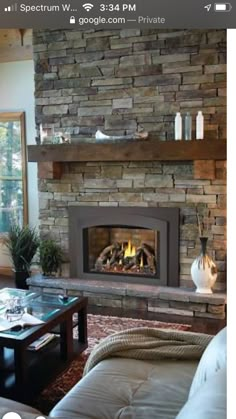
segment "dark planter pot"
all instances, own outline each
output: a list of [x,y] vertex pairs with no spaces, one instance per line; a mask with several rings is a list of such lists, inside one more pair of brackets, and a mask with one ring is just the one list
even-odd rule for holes
[[21,289],[29,289],[29,288],[26,282],[27,278],[31,277],[30,276],[30,273],[26,271],[14,271],[15,277],[15,282],[16,288]]

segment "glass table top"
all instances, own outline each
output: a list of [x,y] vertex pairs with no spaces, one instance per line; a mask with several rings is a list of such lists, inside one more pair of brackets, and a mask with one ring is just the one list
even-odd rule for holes
[[[57,313],[79,299],[79,297],[71,296],[66,295],[65,291],[60,295],[33,292],[29,290],[24,290],[9,288],[5,288],[0,291],[0,326],[7,321],[9,324],[9,330],[4,330],[0,331],[0,334],[4,333],[5,334],[18,336],[25,332],[27,328],[23,328],[20,330],[14,330],[14,325],[22,325],[25,323],[21,320],[24,313],[28,313],[35,318],[45,322]],[[15,321],[8,321],[9,317],[6,315],[7,311],[7,305],[10,299],[19,299],[21,305],[22,311],[22,315]],[[28,327],[34,327],[32,325]]]
[[20,298],[21,302],[25,304],[34,298],[38,295],[37,293],[29,290],[25,290],[12,288],[2,288],[4,289],[0,290],[0,309],[5,306],[6,302],[7,301],[13,298]]
[[[24,312],[29,314],[33,316],[37,319],[42,321],[42,323],[46,322],[48,320],[54,315],[60,311],[60,309],[58,308],[53,308],[45,306],[37,306],[35,307],[30,305],[30,306],[25,309]],[[24,324],[23,317],[19,320],[14,322],[10,322],[9,327],[13,328],[12,329],[1,331],[0,334],[3,333],[8,335],[19,336],[22,334],[31,327],[34,327],[33,323],[32,325],[27,324],[26,327],[18,328],[14,326],[23,326]],[[4,313],[0,313],[0,325],[2,320],[4,321],[5,317]],[[38,326],[40,323],[34,325]]]
[[59,295],[43,293],[41,294],[36,296],[35,299],[35,303],[40,303],[44,304],[57,305],[61,306],[61,307],[70,305],[73,302],[79,299],[77,298],[79,297],[71,296],[64,296],[59,294]]

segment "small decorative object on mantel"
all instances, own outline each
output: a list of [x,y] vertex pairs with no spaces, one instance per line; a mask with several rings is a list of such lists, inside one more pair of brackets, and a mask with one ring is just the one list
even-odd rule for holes
[[52,144],[54,141],[54,127],[53,125],[49,127],[50,126],[45,126],[42,124],[40,124],[40,138],[41,144]]
[[202,111],[198,111],[198,113],[196,119],[196,139],[199,140],[203,140],[204,136],[204,117],[202,113]]
[[180,112],[177,112],[175,118],[175,140],[182,140],[182,117]]
[[96,141],[106,142],[115,141],[119,141],[138,140],[146,140],[148,137],[148,132],[141,130],[132,134],[123,135],[117,136],[110,136],[103,133],[99,130],[97,130],[95,134],[95,137]]
[[185,140],[192,140],[192,117],[190,113],[188,111],[185,116],[185,127],[184,125],[185,133]]
[[58,128],[54,130],[54,143],[57,144],[67,144],[71,143],[71,135],[69,131],[69,130],[64,129],[60,128]]
[[[212,258],[208,255],[206,250],[208,238],[204,233],[204,223],[200,221],[200,216],[197,211],[197,220],[199,233],[199,237],[201,244],[201,251],[200,255],[196,258],[192,264],[191,269],[191,273],[192,279],[196,287],[196,293],[212,294],[212,289],[211,289],[214,285],[216,281],[217,277],[217,268]],[[207,218],[206,229],[206,233],[208,230],[209,224]]]

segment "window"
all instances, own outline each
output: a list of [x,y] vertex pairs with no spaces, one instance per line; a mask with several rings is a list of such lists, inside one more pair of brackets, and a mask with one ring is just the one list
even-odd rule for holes
[[27,207],[27,190],[26,167],[25,125],[25,116],[24,112],[19,112],[15,113],[0,113],[0,233],[5,233],[9,231],[10,223],[15,222],[20,225],[27,223],[28,214]]

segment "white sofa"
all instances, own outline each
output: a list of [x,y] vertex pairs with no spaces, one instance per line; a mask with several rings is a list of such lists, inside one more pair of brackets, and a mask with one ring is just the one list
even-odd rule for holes
[[82,379],[52,411],[50,415],[55,418],[62,418],[67,414],[68,418],[89,419],[200,419],[226,419],[226,329],[222,329],[212,340],[206,349],[199,363],[195,361],[166,360],[158,361],[143,361],[131,359],[117,358],[106,359],[97,365]]
[[[222,329],[212,340],[206,349],[199,363],[195,361],[166,360],[158,361],[145,361],[123,358],[109,358],[96,365],[83,379],[79,381],[63,399],[54,407],[49,416],[54,418],[79,419],[217,419],[226,419],[226,329]],[[13,411],[25,411],[25,407],[20,406],[13,403],[8,407]],[[0,407],[5,406],[6,410],[8,401],[0,398]],[[24,414],[21,418],[35,418],[35,413],[30,416]]]

